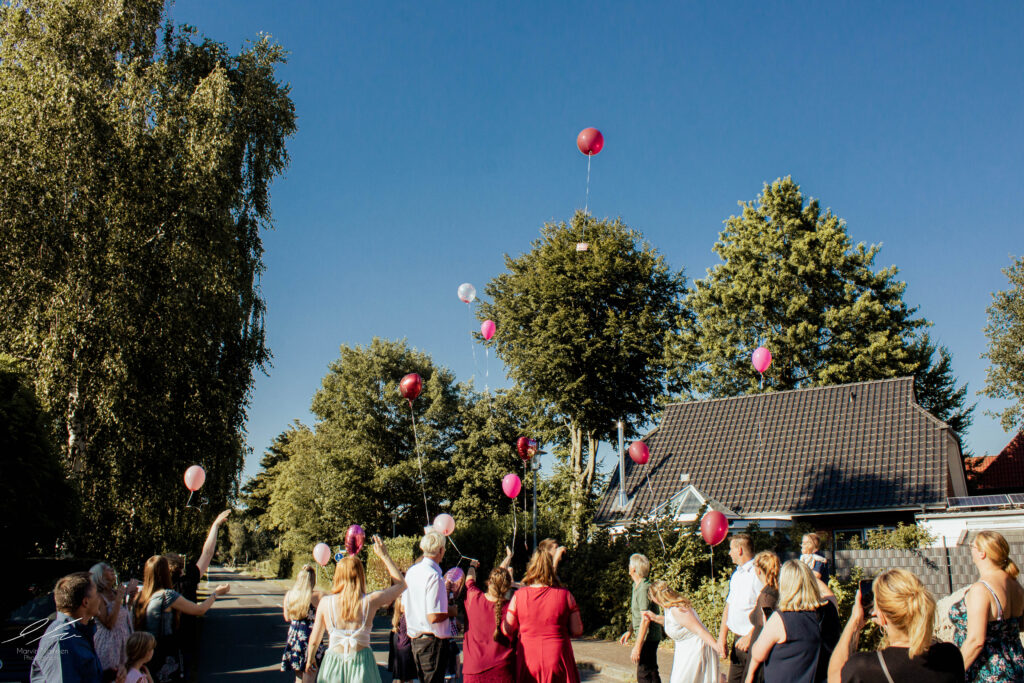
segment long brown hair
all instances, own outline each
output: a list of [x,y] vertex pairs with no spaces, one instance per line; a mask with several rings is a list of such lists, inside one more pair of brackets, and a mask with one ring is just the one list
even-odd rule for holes
[[362,563],[357,556],[347,556],[337,564],[332,583],[332,594],[339,596],[336,604],[338,619],[345,622],[353,622],[360,621],[361,617],[360,611],[361,601],[366,592],[365,573]]
[[173,588],[169,566],[167,559],[161,555],[154,555],[147,560],[144,569],[143,586],[135,603],[135,628],[141,630],[145,630],[145,619],[148,603],[155,593],[161,590]]
[[488,593],[494,600],[495,629],[492,635],[493,640],[503,645],[509,645],[509,641],[501,631],[503,607],[510,601],[505,597],[512,586],[510,577],[507,570],[501,567],[497,567],[491,570],[488,580]]
[[530,560],[525,574],[522,579],[523,585],[538,584],[545,586],[556,587],[561,586],[554,568],[553,559],[548,551],[539,546],[534,552]]

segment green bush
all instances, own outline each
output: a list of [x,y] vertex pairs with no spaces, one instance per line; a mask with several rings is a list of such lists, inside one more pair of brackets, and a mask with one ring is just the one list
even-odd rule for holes
[[915,524],[907,525],[899,521],[895,529],[885,529],[880,526],[876,529],[866,530],[866,546],[870,549],[917,549],[929,546],[937,539],[936,535],[925,528]]

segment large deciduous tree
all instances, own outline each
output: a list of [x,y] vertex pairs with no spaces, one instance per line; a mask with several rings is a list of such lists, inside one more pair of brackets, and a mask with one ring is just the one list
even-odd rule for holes
[[[268,363],[258,277],[263,267],[260,231],[271,225],[268,185],[287,163],[285,140],[295,129],[294,109],[286,87],[274,77],[285,52],[266,37],[235,53],[188,30],[161,26],[164,2],[157,0],[4,0],[0,2],[0,289],[0,348],[25,362],[44,407],[55,417],[64,463],[82,499],[82,525],[69,531],[73,551],[137,562],[146,553],[168,547],[185,550],[235,490],[244,455],[244,423],[253,370]],[[201,495],[211,504],[201,511],[185,510],[181,474],[192,463],[204,464],[208,476]]]
[[982,357],[988,359],[990,364],[986,372],[986,382],[982,393],[991,398],[1009,401],[1009,405],[1001,410],[993,411],[1006,431],[1024,431],[1024,257],[1020,257],[1005,271],[1011,288],[993,294],[993,301],[988,310],[988,323],[985,330],[988,341],[988,349]]
[[[525,396],[537,412],[548,411],[562,428],[561,439],[568,445],[571,474],[572,529],[579,534],[591,502],[598,444],[614,433],[616,420],[624,419],[631,434],[653,415],[658,398],[665,389],[665,341],[682,315],[681,296],[686,284],[682,272],[673,272],[660,254],[620,220],[600,221],[578,211],[569,223],[546,224],[529,252],[515,258],[506,256],[506,272],[495,277],[484,288],[491,301],[482,303],[478,310],[479,318],[496,320],[498,332],[490,342]],[[588,250],[577,250],[577,242],[589,243]]]
[[759,390],[760,377],[751,362],[751,352],[761,344],[772,351],[774,362],[766,379],[769,389],[780,390],[915,375],[918,401],[960,430],[969,425],[971,408],[964,406],[966,387],[958,388],[951,370],[949,353],[920,331],[928,325],[904,300],[905,283],[898,280],[895,266],[874,270],[879,245],[852,244],[844,221],[813,199],[807,200],[789,176],[766,185],[755,201],[740,204],[742,212],[728,219],[714,250],[723,261],[709,270],[706,278],[696,281],[686,301],[693,317],[681,321],[682,332],[672,345],[674,388],[694,396],[730,396]]

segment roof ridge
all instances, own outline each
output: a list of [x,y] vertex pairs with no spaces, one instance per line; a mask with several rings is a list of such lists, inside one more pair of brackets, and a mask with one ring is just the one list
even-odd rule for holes
[[[875,385],[893,382],[903,382],[909,380],[913,381],[914,375],[876,380],[868,380],[843,384],[835,384],[805,387],[780,391],[774,391],[715,398],[696,399],[665,404],[665,407],[728,401],[733,400],[750,399],[760,397],[768,397],[805,392],[829,390],[837,390],[842,388],[869,385]],[[914,405],[918,405],[915,400]]]

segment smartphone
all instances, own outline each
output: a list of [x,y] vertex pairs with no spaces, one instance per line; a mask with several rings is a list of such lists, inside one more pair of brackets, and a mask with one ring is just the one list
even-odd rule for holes
[[873,606],[873,580],[869,579],[864,579],[859,582],[860,599],[861,605],[866,613],[869,613]]

